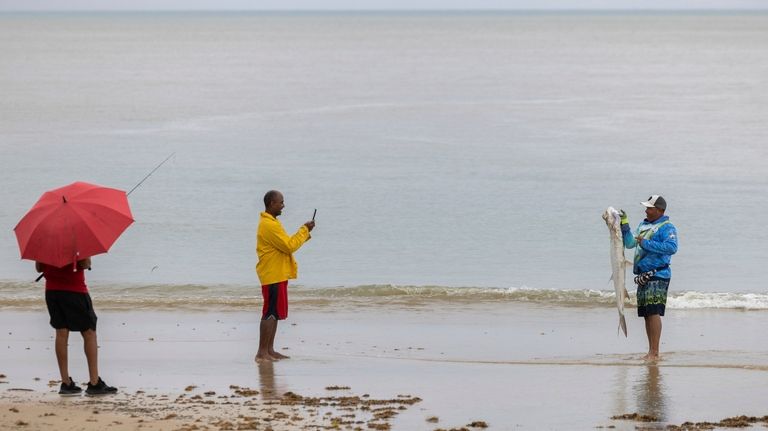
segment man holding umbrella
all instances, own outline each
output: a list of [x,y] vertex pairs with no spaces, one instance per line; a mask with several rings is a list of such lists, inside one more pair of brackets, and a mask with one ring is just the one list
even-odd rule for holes
[[89,373],[89,380],[86,390],[86,395],[103,395],[116,393],[117,389],[108,385],[99,377],[98,366],[98,350],[96,330],[97,319],[85,281],[84,271],[91,268],[91,259],[87,258],[77,261],[74,267],[70,264],[59,268],[36,261],[36,270],[46,278],[46,287],[45,298],[50,317],[50,324],[56,330],[55,351],[62,380],[59,394],[65,396],[79,395],[82,389],[75,384],[68,371],[68,339],[70,330],[80,332],[83,338]]
[[55,350],[62,381],[59,394],[66,396],[81,394],[82,389],[75,384],[68,371],[68,339],[70,331],[82,332],[90,379],[86,389],[86,395],[102,395],[116,393],[117,389],[108,385],[99,377],[96,329],[97,316],[94,311],[85,281],[84,270],[91,268],[91,256],[106,252],[126,228],[134,221],[124,191],[82,182],[75,183],[46,192],[14,228],[22,258],[36,261],[36,270],[46,278],[46,302],[50,317],[50,324],[56,331]]

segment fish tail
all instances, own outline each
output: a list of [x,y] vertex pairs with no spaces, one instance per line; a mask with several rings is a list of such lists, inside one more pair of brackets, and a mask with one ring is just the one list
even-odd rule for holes
[[627,336],[627,332],[625,316],[622,314],[621,313],[619,320],[619,326],[620,328],[623,332],[625,336],[626,338]]

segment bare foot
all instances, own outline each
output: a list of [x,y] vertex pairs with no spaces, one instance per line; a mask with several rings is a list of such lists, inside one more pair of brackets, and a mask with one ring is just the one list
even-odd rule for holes
[[660,358],[658,354],[655,354],[649,353],[642,357],[642,360],[650,362],[655,362],[659,360]]
[[289,359],[290,357],[274,351],[270,352],[270,355],[277,360],[285,359]]
[[257,363],[266,362],[270,362],[276,359],[271,356],[272,355],[259,353],[255,356],[255,360]]

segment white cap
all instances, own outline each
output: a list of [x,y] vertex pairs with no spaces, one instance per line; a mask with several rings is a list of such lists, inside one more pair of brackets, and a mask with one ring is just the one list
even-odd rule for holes
[[665,200],[662,196],[658,195],[653,195],[646,201],[640,203],[644,206],[650,208],[660,208],[658,209],[666,210],[667,205]]

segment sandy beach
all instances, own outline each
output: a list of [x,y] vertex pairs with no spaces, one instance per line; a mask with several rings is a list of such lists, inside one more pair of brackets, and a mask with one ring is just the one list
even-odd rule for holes
[[[533,306],[522,304],[480,305],[466,309],[419,306],[330,310],[319,307],[297,308],[279,328],[277,343],[292,359],[260,365],[254,363],[258,316],[248,311],[153,310],[145,311],[104,310],[100,314],[100,358],[103,378],[120,389],[120,394],[111,398],[59,398],[51,335],[44,311],[3,310],[0,358],[0,424],[11,429],[47,429],[48,424],[64,421],[64,429],[284,429],[474,429],[468,425],[493,429],[634,429],[638,426],[654,429],[691,422],[714,422],[741,415],[756,417],[752,426],[762,428],[768,384],[768,360],[760,332],[768,317],[765,312],[675,311],[666,318],[661,363],[648,365],[641,360],[645,342],[639,319],[629,318],[629,339],[616,336],[615,310]],[[87,375],[79,337],[70,342],[71,373],[79,382]],[[611,418],[634,414],[646,417],[649,422]],[[729,328],[739,328],[737,337]]]

